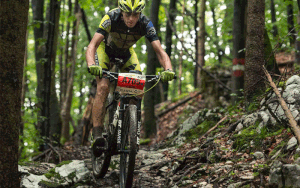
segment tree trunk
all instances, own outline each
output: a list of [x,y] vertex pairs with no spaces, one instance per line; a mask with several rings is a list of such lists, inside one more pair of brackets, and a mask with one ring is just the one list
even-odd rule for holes
[[[181,79],[182,75],[182,71],[183,57],[182,59],[183,55],[183,46],[180,50],[180,58],[179,62],[178,77],[178,95],[181,95],[182,93],[182,87],[181,89],[182,83]],[[184,37],[184,23],[185,7],[185,0],[183,1],[182,10],[182,14],[181,31],[182,35],[180,40],[181,40],[182,44],[183,43]]]
[[0,159],[1,163],[0,168],[0,185],[3,187],[13,187],[15,188],[20,187],[20,181],[18,169],[19,133],[19,128],[21,117],[21,101],[22,83],[24,63],[26,34],[28,20],[29,0],[24,0],[22,1],[1,1],[0,6],[0,22],[1,28],[5,28],[5,32],[0,32],[0,86],[1,84],[0,91],[0,123]]
[[234,10],[233,31],[233,61],[232,88],[232,92],[236,94],[236,96],[232,96],[232,103],[234,104],[238,101],[238,97],[242,95],[242,93],[240,90],[244,88],[244,80],[245,50],[244,52],[245,44],[245,18],[246,6],[247,0],[235,0],[234,3]]
[[81,14],[79,10],[78,0],[76,0],[75,4],[74,13],[76,17],[76,19],[73,24],[73,28],[72,35],[73,35],[72,42],[71,61],[72,64],[71,67],[68,81],[66,94],[65,99],[63,102],[62,110],[61,113],[63,125],[62,128],[62,136],[65,141],[69,141],[70,135],[70,128],[69,123],[71,120],[71,115],[70,113],[73,95],[73,87],[75,68],[76,63],[77,55],[76,57],[77,49],[77,40],[76,39],[78,35],[79,21],[80,23]]
[[[60,86],[59,103],[61,108],[61,106],[63,93],[62,89],[63,89],[62,87],[64,83],[63,82],[63,73],[64,75],[63,69],[64,69],[63,65],[63,61],[64,49],[62,44],[60,44],[60,49],[59,47],[60,51],[59,59],[60,75]],[[65,15],[65,6],[66,0],[62,0],[62,13],[61,13],[64,17]],[[61,28],[61,32],[64,32],[65,20],[63,20],[60,26]],[[61,33],[61,37],[60,40],[63,41],[63,37]]]
[[197,75],[199,69],[200,71],[200,67],[197,66],[198,60],[198,56],[199,58],[198,54],[199,50],[198,49],[198,21],[197,22],[198,18],[198,4],[199,0],[195,0],[195,4],[194,9],[195,7],[194,23],[195,38],[195,59],[196,63],[195,61],[194,77],[194,87],[197,88],[198,86],[198,79]]
[[265,61],[265,66],[266,68],[270,73],[271,71],[273,76],[275,74],[280,75],[280,72],[277,64],[276,61],[275,57],[271,43],[271,42],[266,29],[264,31],[264,44],[265,50],[264,48],[265,53],[264,57]]
[[[300,41],[298,40],[296,40],[295,45],[296,50],[295,55],[295,63],[299,65],[300,65]],[[297,17],[297,24],[300,25],[300,12],[298,12]],[[300,31],[299,28],[297,31],[298,34]],[[298,35],[299,38],[299,34]]]
[[[172,46],[172,30],[169,24],[170,22],[173,25],[175,19],[176,13],[176,1],[178,0],[170,0],[169,9],[169,14],[170,20],[167,20],[166,27],[166,43],[165,41],[166,47],[166,52],[170,58],[171,60]],[[169,86],[168,82],[164,83],[163,82],[164,93],[164,97],[166,101],[168,98],[168,90]]]
[[278,30],[276,22],[276,13],[275,9],[274,0],[271,0],[270,6],[272,21],[273,26],[272,29],[271,33],[273,34],[273,37],[277,37],[278,33]]
[[70,0],[68,1],[69,13],[67,17],[67,21],[66,36],[65,53],[64,52],[65,57],[63,67],[63,75],[60,76],[64,77],[62,79],[62,84],[60,89],[62,94],[61,103],[61,107],[63,106],[63,102],[65,101],[66,92],[67,88],[68,76],[68,70],[67,66],[69,62],[69,42],[70,26],[70,22],[68,20],[71,18],[72,14],[72,1]]
[[[156,124],[154,112],[155,98],[155,91],[156,90],[152,89],[145,95],[144,102],[144,108],[145,114],[147,114],[145,117],[144,123],[145,137],[149,138],[151,136],[156,135],[157,130],[156,128]],[[149,42],[147,41],[148,58],[147,63],[147,69],[146,74],[148,75],[152,75],[156,74],[156,69],[158,62],[155,51],[153,49]],[[151,9],[151,13],[150,18],[153,23],[154,26],[157,30],[158,20],[158,13],[161,0],[153,0],[152,2]],[[150,88],[152,85],[151,83],[147,83],[146,86],[146,90]]]
[[[89,132],[92,127],[93,127],[92,124],[91,117],[92,119],[92,108],[96,92],[96,86],[97,88],[96,79],[94,79],[92,83],[92,85],[90,89],[90,94],[89,99],[86,106],[85,111],[75,132],[73,145],[85,145],[88,141]],[[84,24],[85,30],[87,35],[88,41],[91,41],[92,39],[88,26],[85,14],[83,9],[81,9],[82,15],[82,20]]]
[[24,142],[23,138],[24,134],[24,121],[23,123],[22,118],[24,115],[24,110],[25,96],[28,89],[27,80],[28,80],[26,72],[27,61],[28,51],[27,47],[28,37],[28,31],[27,29],[26,35],[26,39],[25,43],[26,45],[25,49],[24,62],[24,68],[22,82],[21,102],[21,111],[20,128],[20,139],[19,144],[20,142],[19,153],[19,157],[21,157],[22,152],[24,148]]
[[96,93],[97,86],[96,79],[94,79],[92,83],[92,87],[90,89],[89,99],[86,106],[85,111],[80,122],[80,123],[77,128],[74,137],[74,145],[86,145],[86,144],[88,141],[89,132],[92,127],[93,127],[92,122],[92,109],[94,100]]
[[222,64],[222,57],[224,54],[224,53],[219,44],[219,38],[217,28],[217,23],[215,10],[216,4],[215,0],[211,2],[210,3],[210,7],[212,12],[213,24],[213,30],[215,35],[214,44],[215,44],[217,49],[217,53],[219,64]]
[[54,34],[51,58],[51,68],[52,72],[51,79],[51,86],[50,107],[50,139],[52,143],[54,146],[59,144],[61,131],[62,123],[60,115],[60,108],[57,96],[55,84],[55,67],[56,61],[55,63],[56,58],[58,42],[59,25],[60,11],[60,6],[61,2],[56,0],[56,4],[54,6],[54,11],[53,11],[55,15]]
[[86,18],[85,11],[81,8],[82,17],[82,21],[83,21],[87,36],[89,42],[90,41],[91,41],[92,38],[90,32],[88,28],[88,26]]
[[296,33],[294,27],[294,23],[293,6],[293,2],[292,0],[288,0],[287,11],[287,18],[288,28],[288,32],[290,32],[289,38],[290,40],[290,46],[293,47],[294,47],[296,38]]
[[58,5],[58,1],[56,0],[51,0],[49,6],[49,17],[47,31],[47,35],[46,50],[45,57],[46,61],[43,66],[44,66],[44,89],[42,93],[42,106],[41,115],[46,118],[42,121],[41,134],[44,138],[44,145],[39,149],[44,150],[48,147],[47,144],[49,143],[50,139],[51,113],[51,86],[53,81],[52,80],[52,64],[55,60],[53,56],[55,53],[56,48],[55,43],[55,27],[58,27],[55,25],[56,21],[56,10],[59,6]]
[[246,52],[245,76],[245,98],[248,104],[253,101],[254,95],[258,93],[265,88],[264,81],[264,73],[263,69],[264,61],[264,38],[265,16],[264,12],[265,8],[265,1],[259,0],[249,0],[248,3],[247,31]]
[[[200,3],[200,9],[199,24],[199,28],[198,45],[198,64],[200,64],[202,66],[206,65],[205,64],[205,58],[204,60],[205,52],[205,14],[206,4],[206,0],[201,0]],[[201,69],[198,69],[197,76],[197,85],[201,87]]]
[[[34,29],[35,49],[36,72],[37,74],[37,88],[36,93],[38,101],[37,104],[37,108],[39,109],[38,114],[38,120],[37,127],[41,133],[42,122],[41,119],[41,112],[42,106],[41,102],[42,96],[42,91],[44,87],[43,85],[44,75],[44,71],[43,66],[42,66],[44,62],[45,46],[42,42],[44,38],[44,15],[43,17],[44,11],[44,0],[32,0],[32,1],[33,23],[37,25]],[[40,135],[43,136],[45,135]]]

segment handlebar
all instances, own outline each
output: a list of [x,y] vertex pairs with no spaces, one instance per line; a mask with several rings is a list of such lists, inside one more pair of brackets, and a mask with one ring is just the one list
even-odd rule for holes
[[[106,75],[110,78],[113,78],[114,80],[118,80],[118,75],[120,74],[116,72],[112,72],[103,70],[103,74],[108,74]],[[160,75],[145,75],[148,83],[149,82],[155,81],[159,79]],[[177,79],[177,77],[175,74],[174,79]]]

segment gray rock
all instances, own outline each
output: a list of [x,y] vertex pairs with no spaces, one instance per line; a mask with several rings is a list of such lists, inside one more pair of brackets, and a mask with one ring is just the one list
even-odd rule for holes
[[234,188],[239,187],[244,183],[241,182],[237,182],[239,183],[234,183],[229,185],[228,188]]
[[228,171],[230,171],[231,170],[233,166],[231,165],[225,165],[222,167]]
[[[271,187],[273,186],[277,186],[282,187],[283,185],[282,179],[283,180],[284,178],[284,183],[285,187],[300,187],[300,166],[297,164],[288,164],[282,165],[282,163],[281,162],[277,162],[271,167],[269,179],[269,183]],[[283,174],[283,178],[282,176]]]
[[243,180],[253,180],[254,178],[254,176],[253,175],[250,175],[246,176],[241,176],[240,178]]
[[[71,182],[75,182],[75,183],[87,180],[88,177],[89,179],[90,172],[86,166],[87,165],[83,162],[85,161],[75,160],[73,160],[71,163],[64,165],[60,167],[56,167],[55,170],[56,173],[60,174],[61,177],[64,177]],[[70,176],[73,172],[74,176]]]
[[239,123],[236,128],[236,131],[239,131],[243,129],[243,124],[241,123]]
[[172,171],[174,174],[180,165],[178,162],[174,162],[172,166]]
[[188,151],[186,154],[186,156],[188,156],[192,154],[196,153],[200,150],[199,147],[195,147],[197,148],[193,148],[193,149]]
[[256,127],[257,134],[258,132],[260,135],[261,131],[261,130],[264,126],[265,128],[265,126],[264,122],[260,122],[257,128]]
[[287,80],[286,85],[288,86],[292,84],[295,84],[300,85],[300,77],[297,75],[295,75],[293,76]]
[[255,123],[258,119],[258,114],[257,113],[253,113],[253,114],[248,115],[244,118],[243,125],[244,126],[248,127],[249,126],[256,124]]
[[260,160],[264,160],[265,158],[264,154],[261,152],[257,152],[259,151],[256,152],[252,155],[256,158],[254,159]]
[[225,165],[226,164],[228,165],[232,165],[235,164],[231,161],[226,161]]
[[270,115],[264,111],[260,111],[258,114],[259,118],[262,120],[263,124],[263,125],[267,125],[270,120]]
[[21,186],[23,188],[39,188],[40,186],[38,185],[40,181],[45,180],[43,181],[48,181],[48,179],[43,175],[37,175],[31,174],[28,176],[26,176],[21,179],[20,187]]
[[161,168],[160,167],[159,171],[167,173],[165,172],[168,172],[168,168],[169,167],[165,166]]
[[201,187],[205,187],[207,184],[207,182],[200,182],[200,183],[193,185],[193,187],[198,187],[196,188]]
[[298,110],[295,110],[291,112],[296,121],[298,121],[300,119],[299,112]]
[[293,137],[288,141],[287,146],[287,150],[293,149],[297,144],[297,139],[294,137]]
[[213,188],[213,184],[209,184],[204,187],[206,188]]
[[182,181],[183,186],[184,185],[191,184],[195,181],[191,180],[186,180]]

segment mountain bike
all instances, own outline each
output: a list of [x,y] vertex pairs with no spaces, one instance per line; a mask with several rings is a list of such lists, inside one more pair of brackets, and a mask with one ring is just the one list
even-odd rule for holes
[[96,158],[92,153],[92,168],[94,177],[99,178],[103,178],[107,172],[110,164],[111,158],[114,155],[120,155],[120,169],[119,184],[121,188],[132,186],[136,155],[139,149],[139,145],[141,126],[141,102],[142,98],[140,95],[144,93],[143,89],[146,82],[157,82],[152,88],[160,81],[160,75],[142,75],[135,71],[131,71],[128,73],[118,73],[118,69],[122,64],[122,60],[118,59],[114,60],[115,69],[112,69],[113,72],[107,71],[103,71],[104,78],[110,79],[110,91],[107,99],[105,120],[104,121],[105,129],[103,136],[106,140],[106,146],[100,149],[103,151],[101,156]]

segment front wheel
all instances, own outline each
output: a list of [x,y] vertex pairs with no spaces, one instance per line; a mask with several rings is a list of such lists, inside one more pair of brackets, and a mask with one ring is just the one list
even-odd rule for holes
[[124,123],[122,127],[121,140],[121,145],[120,164],[120,188],[128,188],[132,187],[134,171],[136,154],[137,152],[137,107],[134,105],[128,105],[130,106],[126,109],[124,119]]

